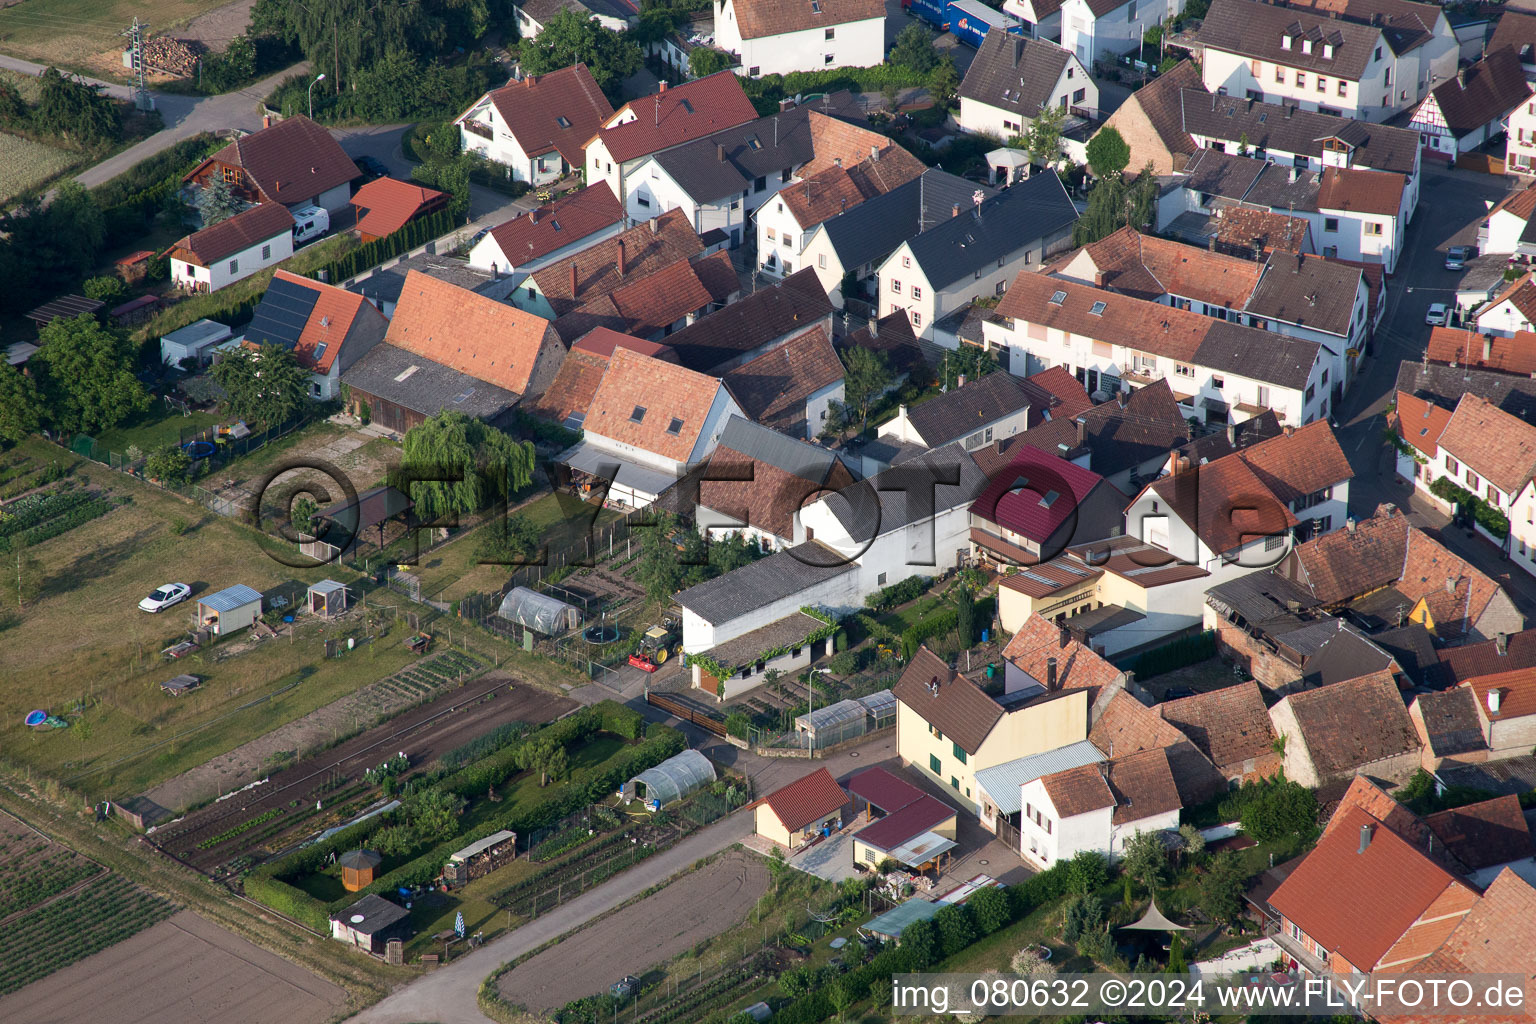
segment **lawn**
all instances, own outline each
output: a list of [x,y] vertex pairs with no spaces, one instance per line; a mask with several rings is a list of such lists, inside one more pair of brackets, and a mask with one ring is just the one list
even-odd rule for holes
[[[66,170],[81,159],[81,155],[13,135],[0,132],[0,202],[4,202],[42,184]],[[0,10],[0,19],[7,12]]]
[[[77,66],[106,51],[120,52],[123,45],[121,34],[136,16],[150,24],[157,32],[166,30],[207,11],[223,5],[227,0],[70,0],[24,0],[17,4],[0,11],[0,49],[37,62]],[[119,62],[117,68],[120,76],[126,77]]]
[[[132,497],[130,503],[82,526],[29,549],[43,569],[42,593],[3,633],[6,652],[0,671],[0,746],[9,760],[65,777],[83,774],[74,784],[93,795],[128,796],[404,667],[413,657],[392,639],[365,645],[341,658],[325,660],[319,636],[273,641],[219,661],[216,647],[170,664],[158,651],[187,632],[191,606],[180,606],[156,616],[138,611],[137,602],[154,587],[173,580],[192,584],[196,596],[239,583],[265,590],[285,583],[297,588],[343,569],[293,570],[263,555],[250,529],[126,476],[71,456],[41,441],[27,441],[21,449],[41,463],[54,459],[73,469],[72,480]],[[20,724],[33,707],[67,715],[80,702],[88,703],[84,727],[36,732]],[[175,674],[188,672],[205,677],[202,688],[178,700],[164,696],[158,685]],[[297,681],[278,698],[240,709]]]
[[95,437],[98,444],[114,452],[125,454],[130,446],[137,445],[146,455],[158,448],[171,444],[179,444],[184,436],[203,430],[221,421],[220,417],[211,412],[194,411],[189,415],[185,415],[161,399],[156,398],[148,410]]

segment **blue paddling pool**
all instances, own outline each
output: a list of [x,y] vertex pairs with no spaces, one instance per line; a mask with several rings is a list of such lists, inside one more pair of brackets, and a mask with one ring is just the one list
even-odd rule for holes
[[199,440],[185,443],[182,447],[187,454],[194,459],[199,459],[211,457],[217,449],[213,442]]
[[35,727],[44,723],[47,718],[47,712],[40,710],[34,710],[27,715],[24,721],[27,726]]

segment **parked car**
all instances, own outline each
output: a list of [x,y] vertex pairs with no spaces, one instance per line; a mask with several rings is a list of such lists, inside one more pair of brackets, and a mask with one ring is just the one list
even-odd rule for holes
[[1428,308],[1425,319],[1425,324],[1433,326],[1446,326],[1448,318],[1448,306],[1443,303],[1432,303]]
[[1465,269],[1467,263],[1475,254],[1475,250],[1472,246],[1458,245],[1452,247],[1448,250],[1444,265],[1446,270],[1457,271]]
[[361,156],[353,161],[362,172],[365,182],[390,175],[388,169],[382,162],[371,156]]
[[293,230],[293,243],[296,248],[324,236],[330,229],[329,214],[326,209],[316,206],[310,206],[293,211],[295,223]]
[[1167,690],[1164,699],[1168,701],[1182,699],[1195,696],[1197,692],[1192,689],[1181,687],[1175,687]]
[[157,613],[185,600],[190,596],[191,590],[189,585],[182,583],[172,583],[163,585],[141,601],[138,606],[143,611]]

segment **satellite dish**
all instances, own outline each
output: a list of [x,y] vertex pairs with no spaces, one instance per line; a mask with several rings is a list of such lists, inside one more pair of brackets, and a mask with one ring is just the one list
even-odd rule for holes
[[359,924],[363,923],[365,919],[365,915],[359,914],[355,914],[350,917],[350,922],[353,924]]

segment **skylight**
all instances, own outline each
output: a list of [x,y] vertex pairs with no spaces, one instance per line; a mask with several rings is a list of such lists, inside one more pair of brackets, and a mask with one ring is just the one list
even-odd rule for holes
[[680,104],[685,113],[692,113],[694,109],[689,99],[685,98],[680,100]]
[[1054,292],[1050,299],[1050,303],[1059,306],[1063,304],[1067,296],[1066,292],[1062,290],[1059,290]]
[[565,116],[557,116],[557,124],[562,129],[571,127],[571,122]]
[[312,358],[314,362],[318,363],[323,359],[328,343],[322,342],[316,345]]
[[747,138],[747,145],[749,149],[756,151],[762,149],[762,144],[759,138],[755,135]]
[[453,400],[454,403],[461,404],[472,396],[476,389],[471,387],[457,395]]
[[1102,316],[1107,307],[1105,302],[1101,301],[1096,301],[1092,306],[1090,310],[1090,315]]
[[394,377],[394,382],[402,382],[414,374],[420,369],[419,365],[412,365]]
[[822,13],[822,9],[819,0],[812,0],[811,7],[813,13],[818,14]]
[[1046,493],[1039,501],[1039,506],[1046,509],[1050,509],[1059,498],[1060,496],[1058,492],[1051,490]]
[[647,411],[646,407],[636,406],[633,411],[630,418],[631,422],[638,423],[642,422]]
[[674,417],[670,422],[666,432],[672,435],[679,435],[684,425],[684,420]]

